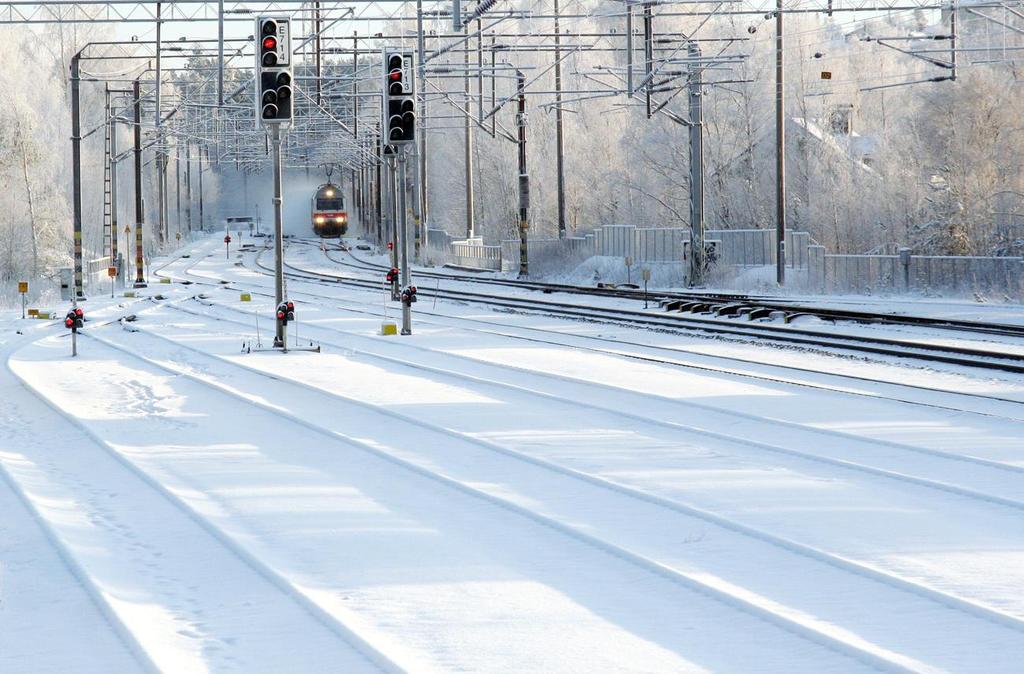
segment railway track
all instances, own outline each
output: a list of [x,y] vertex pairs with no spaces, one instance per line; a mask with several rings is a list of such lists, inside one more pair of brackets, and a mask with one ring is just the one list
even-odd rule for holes
[[[530,455],[522,450],[455,432],[393,408],[320,388],[321,383],[291,380],[283,363],[264,359],[245,364],[202,348],[194,326],[177,335],[165,331],[148,335],[190,353],[186,368],[161,360],[159,365],[185,377],[197,377],[193,357],[202,357],[198,369],[211,386],[241,386],[238,373],[249,372],[265,384],[259,388],[274,399],[297,401],[288,416],[319,427],[326,435],[346,438],[378,437],[370,451],[390,454],[411,469],[428,472],[492,502],[498,498],[504,506],[642,566],[661,568],[661,574],[716,599],[887,671],[922,671],[928,658],[919,652],[894,653],[885,649],[886,633],[898,633],[899,615],[904,608],[915,614],[934,601],[959,613],[965,629],[1024,631],[1024,624],[1017,619],[871,567],[672,498],[667,498]],[[686,532],[698,529],[717,543],[710,552],[704,548],[687,549],[687,541],[659,535],[657,544],[641,543],[632,536],[636,522],[645,522],[645,530]],[[875,597],[888,611],[864,623],[855,606],[864,597]],[[826,597],[793,588],[800,587],[845,587],[850,590]],[[760,563],[767,558],[779,572],[765,585]],[[421,439],[412,448],[399,443],[411,433]],[[693,566],[706,563],[715,571],[709,576]],[[207,327],[209,334],[222,337],[231,331]],[[121,346],[139,357],[138,345]],[[588,507],[598,499],[608,508]],[[783,578],[802,579],[797,583],[778,582]],[[886,620],[894,620],[892,628],[885,628]],[[509,498],[518,493],[526,500]],[[223,323],[226,319],[206,316]]]
[[[405,447],[365,441],[366,435],[347,432],[344,426],[327,421],[352,414],[335,399],[332,414],[323,413],[321,405],[282,406],[265,401],[263,394],[282,400],[303,400],[299,384],[274,374],[262,373],[254,388],[240,377],[248,369],[215,357],[185,346],[179,346],[178,353],[188,350],[190,360],[180,361],[174,355],[150,353],[155,335],[125,337],[94,333],[90,335],[133,360],[180,380],[182,389],[200,387],[250,409],[253,416],[271,418],[320,437],[316,451],[300,452],[305,458],[292,460],[288,467],[293,474],[299,466],[313,467],[341,486],[354,474],[380,488],[415,496],[415,503],[432,503],[415,516],[405,512],[400,520],[403,530],[419,520],[429,531],[459,529],[473,523],[461,536],[495,555],[495,536],[483,532],[484,525],[507,521],[516,533],[505,538],[525,557],[533,556],[535,544],[545,551],[545,581],[557,588],[572,585],[581,568],[599,570],[584,574],[598,580],[606,572],[637,577],[631,598],[617,597],[620,611],[673,615],[678,619],[701,616],[713,622],[734,621],[751,624],[755,639],[769,648],[771,638],[804,641],[801,647],[834,659],[836,651],[872,667],[885,666],[895,671],[913,671],[839,636],[791,611],[783,611],[767,602],[753,600],[722,585],[708,582],[698,574],[660,564],[646,555],[480,486],[472,480],[456,478],[421,461],[411,459]],[[324,559],[332,557],[339,541],[330,536],[318,546],[311,542],[308,554]],[[990,620],[965,613],[964,620],[989,631]],[[434,521],[441,510],[464,513],[443,525]],[[1010,619],[997,629],[1024,632],[1024,625]],[[472,623],[480,619],[474,614],[449,608],[455,621],[467,614]],[[481,596],[463,597],[478,611],[483,609]],[[445,628],[447,620],[434,619],[428,632]],[[386,608],[377,609],[392,625],[397,618]],[[387,604],[405,607],[406,601],[394,595]],[[444,559],[442,540],[431,546]],[[471,628],[459,638],[473,640]],[[323,539],[325,532],[306,534]]]
[[[813,316],[832,321],[845,321],[864,324],[921,327],[1011,337],[1024,338],[1024,325],[985,322],[860,311],[780,301],[774,297],[735,293],[707,292],[679,292],[657,291],[646,295],[653,298],[669,311],[690,310],[704,310],[714,314],[716,308],[743,308],[756,317],[764,312],[776,311],[783,312],[788,320],[803,316]],[[499,279],[417,269],[416,276],[437,279],[508,287],[537,291],[548,294],[557,293],[616,298],[643,301],[646,294],[640,289],[616,287],[591,287],[523,280]],[[330,248],[325,255],[334,262],[380,273],[386,272],[387,267],[361,258],[349,249],[345,250],[352,263],[341,261],[330,255]],[[316,242],[296,239],[295,243],[312,245]]]
[[[842,335],[811,329],[754,322],[730,323],[694,318],[678,313],[655,313],[622,308],[604,307],[535,298],[512,297],[459,289],[420,287],[419,298],[429,297],[481,305],[503,310],[538,313],[574,319],[624,324],[662,330],[731,338],[764,340],[784,345],[825,349],[986,369],[1019,374],[1024,373],[1024,355],[993,350],[867,335]],[[288,277],[317,283],[338,284],[374,291],[382,290],[382,282],[305,269],[293,263],[285,262]],[[254,264],[265,273],[273,273],[272,269],[260,261],[261,252],[257,252]]]
[[[889,381],[838,371],[828,371],[791,364],[771,364],[748,358],[700,352],[683,347],[642,343],[618,337],[571,334],[542,327],[506,324],[471,316],[460,316],[424,310],[418,312],[423,323],[468,330],[481,335],[496,336],[534,344],[554,345],[644,362],[780,384],[940,409],[959,414],[967,414],[1015,420],[1020,418],[1021,400],[979,392],[913,384],[897,379]],[[379,304],[351,300],[336,308],[350,313],[379,316]],[[194,282],[212,287],[223,287],[217,280],[186,273]],[[292,296],[318,298],[322,295],[296,290]],[[840,380],[839,384],[817,382],[822,378]],[[272,294],[250,290],[250,292],[272,298]],[[726,367],[710,363],[724,362],[734,364]],[[363,284],[366,289],[382,290]],[[313,283],[322,284],[322,280],[314,279]],[[759,371],[769,367],[771,373]]]
[[[1022,468],[1013,464],[886,440],[860,436],[847,432],[726,410],[699,403],[604,385],[586,380],[449,355],[423,348],[416,349],[430,353],[429,361],[454,362],[467,365],[448,366],[416,364],[421,359],[384,355],[367,338],[345,331],[318,327],[317,332],[335,332],[346,337],[348,344],[320,337],[319,344],[385,361],[394,365],[464,382],[469,382],[548,401],[552,404],[595,410],[604,417],[640,423],[707,439],[712,442],[734,443],[754,450],[821,464],[914,485],[1024,511],[1024,502],[1018,499]],[[246,321],[193,311],[174,304],[172,309],[243,327],[250,325]],[[588,391],[579,399],[566,400],[557,393],[557,382],[563,382]],[[466,374],[466,370],[481,367],[502,372],[502,378]],[[742,431],[742,425],[751,422],[774,429],[770,432],[750,434]],[[248,312],[212,303],[213,308],[244,314]],[[353,348],[352,340],[364,342],[367,347]],[[863,462],[869,456],[877,456],[876,463]],[[953,482],[947,482],[950,475],[957,475]],[[778,439],[788,439],[788,444],[781,444]],[[986,491],[995,488],[1001,493]]]

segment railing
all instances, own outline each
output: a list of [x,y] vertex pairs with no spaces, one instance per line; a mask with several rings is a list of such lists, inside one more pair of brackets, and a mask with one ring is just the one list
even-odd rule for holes
[[482,239],[472,239],[452,242],[449,257],[452,264],[470,268],[487,270],[500,271],[502,264],[502,246],[482,245]]

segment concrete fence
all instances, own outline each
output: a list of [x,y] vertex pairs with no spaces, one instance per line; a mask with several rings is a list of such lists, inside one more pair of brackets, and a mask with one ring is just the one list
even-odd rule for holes
[[824,293],[872,294],[910,292],[923,294],[969,296],[975,294],[999,294],[1015,300],[1024,299],[1024,259],[1013,257],[922,256],[912,255],[909,249],[902,249],[898,255],[828,255],[823,246],[808,246],[810,263],[808,269],[809,290]]
[[[912,255],[909,249],[901,249],[899,255],[847,255],[829,254],[824,247],[816,244],[807,232],[789,231],[786,238],[786,264],[796,274],[789,277],[798,288],[802,283],[809,292],[834,293],[890,293],[913,292],[925,294],[970,296],[974,294],[1001,295],[1014,300],[1024,299],[1024,262],[1022,258],[929,256]],[[589,256],[632,257],[634,265],[663,269],[662,278],[684,279],[684,253],[691,240],[687,228],[639,228],[627,225],[604,225],[585,235],[563,239],[529,239],[528,246],[530,272],[540,274],[570,271]],[[744,229],[740,230],[706,230],[706,241],[716,242],[716,274],[722,283],[744,285],[744,269],[771,267],[776,263],[775,231],[771,229]],[[497,245],[485,245],[480,238],[456,240],[442,230],[429,230],[429,248],[444,252],[451,263],[476,269],[514,271],[519,268],[519,240],[506,240]]]

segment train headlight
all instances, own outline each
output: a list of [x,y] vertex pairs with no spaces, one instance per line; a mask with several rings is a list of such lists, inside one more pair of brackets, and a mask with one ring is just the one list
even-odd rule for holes
[[323,224],[326,220],[327,219],[323,216],[316,216],[313,221],[317,224]]
[[325,193],[326,196],[329,197],[333,197],[334,195],[335,194],[333,189],[327,189]]

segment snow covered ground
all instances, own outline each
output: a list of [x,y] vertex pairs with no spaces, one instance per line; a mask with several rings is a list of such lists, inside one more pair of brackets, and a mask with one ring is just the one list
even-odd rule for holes
[[[255,269],[256,252],[226,259],[218,236],[193,245],[189,257],[153,263],[154,283],[135,299],[91,297],[75,360],[63,326],[2,316],[0,331],[0,672],[839,672],[1020,672],[1024,648],[1024,378],[666,334],[422,300],[415,307],[414,336],[381,337],[382,294],[334,284],[289,280],[301,341],[321,344],[322,353],[244,352],[242,345],[268,341],[273,281]],[[288,258],[305,267],[332,265],[317,250],[293,245]]]

